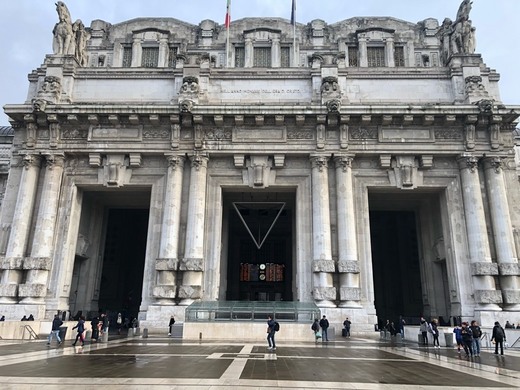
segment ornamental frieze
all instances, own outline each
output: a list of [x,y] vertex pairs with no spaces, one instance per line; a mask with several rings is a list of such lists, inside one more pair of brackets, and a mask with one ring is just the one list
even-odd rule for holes
[[62,139],[87,139],[88,137],[88,129],[84,129],[84,130],[74,128],[76,129],[67,129],[62,132]]
[[314,138],[314,134],[312,131],[308,130],[289,130],[287,134],[287,138],[290,139],[298,139],[313,140]]
[[453,140],[462,140],[463,136],[461,131],[460,129],[452,128],[443,128],[441,129],[436,129],[434,132],[435,136],[434,134],[436,140],[448,139]]
[[215,141],[226,140],[231,140],[232,138],[232,131],[230,130],[218,129],[209,129],[204,132],[204,139],[207,140]]
[[357,127],[352,126],[350,133],[350,138],[353,139],[377,139],[378,137],[378,130],[377,128],[373,128]]
[[146,139],[168,139],[170,135],[168,130],[162,129],[149,129],[143,131],[143,138]]

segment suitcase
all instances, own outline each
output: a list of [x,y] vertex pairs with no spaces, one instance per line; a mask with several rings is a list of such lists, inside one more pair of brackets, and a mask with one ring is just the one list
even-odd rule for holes
[[346,329],[342,329],[342,337],[347,337],[347,330]]

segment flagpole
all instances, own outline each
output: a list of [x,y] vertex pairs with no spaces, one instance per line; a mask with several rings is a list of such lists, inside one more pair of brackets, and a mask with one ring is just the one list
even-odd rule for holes
[[231,0],[227,0],[227,4],[225,21],[225,25],[227,30],[226,41],[226,67],[231,67],[230,50],[230,28],[231,16],[230,14]]
[[297,67],[298,64],[296,56],[297,56],[296,45],[296,0],[292,0],[292,1],[291,22],[293,26],[293,67]]

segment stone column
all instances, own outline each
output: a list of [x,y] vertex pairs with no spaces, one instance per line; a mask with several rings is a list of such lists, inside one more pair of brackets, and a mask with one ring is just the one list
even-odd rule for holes
[[464,213],[466,221],[466,226],[474,294],[475,303],[477,303],[476,310],[493,310],[497,311],[501,310],[497,304],[502,303],[502,299],[501,292],[495,289],[495,285],[493,275],[498,275],[498,267],[491,260],[483,203],[481,192],[478,170],[478,161],[477,157],[471,156],[463,156],[458,160],[461,176],[462,192],[464,204]]
[[249,67],[253,67],[254,61],[254,52],[253,43],[251,38],[245,38],[244,54],[245,56],[244,63],[244,67],[248,68]]
[[133,38],[132,51],[132,56],[131,67],[141,67],[142,51],[142,46],[141,39],[136,37]]
[[335,307],[336,294],[336,290],[333,286],[333,274],[335,270],[335,265],[332,259],[329,201],[328,172],[328,156],[318,155],[310,158],[312,166],[312,206],[313,220],[312,224],[313,234],[313,257],[312,261],[313,279],[313,296],[319,306],[324,307]]
[[168,65],[168,55],[169,53],[168,38],[160,38],[159,41],[159,48],[158,63],[158,67],[167,67]]
[[55,239],[55,228],[57,216],[59,199],[65,160],[64,155],[50,155],[46,157],[46,167],[44,181],[43,185],[31,252],[31,256],[24,259],[23,268],[26,272],[25,283],[19,286],[19,297],[24,299],[20,303],[36,304],[45,302],[43,300],[47,293],[48,274],[51,268],[51,258],[53,251],[53,246]]
[[520,311],[520,283],[519,279],[520,271],[514,241],[513,230],[511,220],[502,168],[502,160],[498,157],[490,157],[484,159],[484,167],[487,191],[490,207],[491,220],[493,227],[494,236],[497,260],[500,277],[500,283],[505,310]]
[[394,50],[395,52],[394,43],[394,39],[389,37],[386,40],[385,44],[386,48],[385,47],[386,65],[388,67],[395,67],[395,63]]
[[355,212],[352,179],[352,165],[353,156],[342,155],[334,157],[336,171],[337,213],[338,257],[338,271],[340,274],[339,285],[340,283],[340,307],[360,307],[360,269],[358,257]]
[[281,52],[280,39],[278,38],[272,38],[271,55],[272,68],[279,68],[281,65]]
[[367,43],[367,41],[366,37],[362,36],[358,36],[358,41],[359,49],[358,47],[359,53],[358,51],[359,57],[359,66],[362,67],[368,67]]
[[18,286],[22,279],[23,274],[22,267],[28,239],[39,175],[40,171],[41,159],[40,155],[26,155],[23,160],[24,167],[22,172],[10,235],[5,256],[2,260],[1,266],[3,271],[0,283],[0,303],[17,303]]
[[153,296],[157,299],[157,303],[166,304],[174,304],[173,300],[176,296],[176,276],[178,264],[178,250],[182,194],[183,178],[183,171],[185,159],[183,156],[171,155],[167,156],[168,164],[168,170],[166,182],[166,187],[164,195],[161,235],[159,253],[159,257],[156,261],[157,280],[153,292]]
[[206,197],[207,171],[208,157],[200,155],[195,155],[190,157],[191,163],[191,169],[189,193],[189,200],[185,252],[179,268],[183,273],[182,280],[182,284],[179,288],[179,298],[181,298],[180,305],[189,305],[196,299],[202,298],[202,286],[204,263],[204,234]]

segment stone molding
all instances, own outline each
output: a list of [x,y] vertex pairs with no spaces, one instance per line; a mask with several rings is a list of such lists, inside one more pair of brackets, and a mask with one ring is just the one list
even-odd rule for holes
[[502,290],[502,292],[504,303],[509,304],[520,304],[520,290]]
[[338,265],[337,263],[339,273],[352,273],[356,274],[360,273],[360,268],[359,261],[355,260],[347,260],[345,261],[338,261]]
[[314,288],[313,289],[312,294],[315,300],[320,301],[326,300],[328,301],[332,301],[336,300],[336,288],[334,287],[316,287]]
[[313,260],[312,265],[312,272],[316,273],[319,272],[335,272],[335,262],[332,260]]
[[23,263],[23,269],[26,270],[43,270],[47,271],[51,269],[51,258],[47,257],[25,257]]
[[502,291],[498,290],[475,290],[474,292],[474,296],[475,300],[477,303],[486,304],[499,304],[503,303]]
[[181,285],[180,287],[179,285],[178,297],[181,299],[200,299],[202,296],[202,287],[200,286],[188,285]]
[[5,285],[0,285],[0,296],[3,297],[17,297],[18,289],[19,285],[17,284],[3,284]]
[[200,258],[186,258],[182,259],[179,266],[179,270],[184,271],[196,271],[200,272],[203,271],[204,259]]
[[360,288],[350,287],[341,287],[340,290],[340,300],[343,301],[360,301],[361,299],[361,292]]
[[47,289],[45,284],[34,284],[26,283],[28,284],[23,284],[19,285],[18,294],[19,297],[45,297],[47,293]]
[[498,275],[498,266],[496,263],[484,262],[480,262],[476,263],[472,263],[471,266],[472,275],[475,276],[494,275]]
[[6,270],[21,270],[23,265],[24,259],[23,257],[5,257],[1,259],[1,269]]
[[500,263],[502,264],[498,264],[498,268],[500,276],[520,276],[520,264],[516,263]]
[[176,296],[176,286],[174,285],[162,285],[158,286],[154,286],[152,295],[156,298],[161,298],[174,299]]
[[157,258],[155,264],[155,269],[158,271],[176,271],[178,267],[179,263],[179,262],[177,258]]

